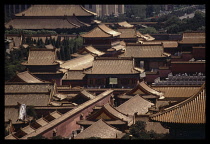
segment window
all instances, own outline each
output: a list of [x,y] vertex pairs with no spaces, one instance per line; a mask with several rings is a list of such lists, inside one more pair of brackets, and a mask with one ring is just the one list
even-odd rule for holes
[[89,5],[89,9],[92,9],[92,5]]

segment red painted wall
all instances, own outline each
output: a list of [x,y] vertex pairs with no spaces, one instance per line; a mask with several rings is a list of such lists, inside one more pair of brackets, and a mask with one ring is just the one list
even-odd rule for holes
[[56,128],[57,132],[57,136],[59,135],[63,137],[69,137],[70,134],[74,131],[78,129],[79,129],[80,125],[76,124],[76,122],[80,120],[81,113],[82,115],[83,113],[85,119],[87,115],[93,111],[93,109],[96,105],[98,106],[102,106],[110,101],[110,97],[112,96],[111,94],[109,95],[108,96],[103,98],[103,99],[96,102],[86,107],[82,110],[77,113],[76,113],[68,118],[68,119],[63,122],[62,122],[56,126],[54,126],[42,134],[45,137],[50,138],[52,137],[54,128]]
[[184,63],[171,63],[171,69],[172,73],[191,73],[200,72],[205,73],[205,63],[186,63],[182,62]]
[[193,48],[193,52],[191,53],[193,53],[193,57],[196,59],[205,59],[205,48]]

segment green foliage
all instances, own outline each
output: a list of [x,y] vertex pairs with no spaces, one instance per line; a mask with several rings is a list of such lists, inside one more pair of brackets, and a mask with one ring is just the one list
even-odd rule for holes
[[139,31],[143,34],[157,34],[159,32],[153,27],[148,27],[146,28],[140,28]]
[[26,111],[27,115],[34,117],[35,119],[39,118],[37,116],[36,110],[35,112],[34,106],[27,105],[29,106],[26,107]]
[[[147,131],[145,130],[146,124],[146,122],[142,121],[136,121],[136,123],[130,127],[130,132],[122,137],[122,139],[165,139],[170,137],[166,134],[158,134],[153,131]],[[132,137],[129,136],[132,135]]]
[[51,30],[52,31],[48,30],[40,30],[36,31],[30,30],[14,29],[7,29],[9,30],[5,30],[5,34],[26,34],[30,35],[39,34],[49,34],[53,35],[58,34],[56,32]]
[[23,48],[19,48],[21,49],[14,49],[14,50],[9,53],[11,54],[9,54],[5,52],[5,81],[9,80],[10,79],[16,75],[16,72],[23,71],[25,68],[26,67],[20,64],[24,61],[24,58],[28,56],[28,50]]

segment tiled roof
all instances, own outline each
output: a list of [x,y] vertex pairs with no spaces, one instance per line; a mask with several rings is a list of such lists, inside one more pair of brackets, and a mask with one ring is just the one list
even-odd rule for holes
[[205,34],[206,35],[205,33],[191,32],[186,32],[182,34],[184,35],[183,36],[181,41],[178,42],[181,44],[191,44],[196,43],[194,44],[199,43],[206,43],[205,38],[206,38]]
[[148,108],[150,108],[153,104],[154,106],[154,104],[146,100],[139,95],[138,94],[136,95],[125,102],[116,108],[119,111],[125,114],[132,115],[134,115],[134,113],[139,112],[136,114],[140,115],[138,114],[146,114],[148,112]]
[[134,29],[132,29],[128,28],[130,29],[126,28],[118,28],[117,31],[121,32],[120,38],[137,38],[136,30]]
[[164,93],[164,95],[165,99],[172,98],[184,97],[187,98],[196,93],[200,88],[200,87],[184,86],[153,86],[152,88],[158,91],[160,91]]
[[33,83],[43,83],[45,82],[41,80],[36,77],[28,72],[29,71],[24,71],[26,72],[21,72],[16,75],[15,77],[8,81],[11,82],[18,82],[16,81],[20,82]]
[[66,73],[67,74],[63,76],[62,80],[83,80],[83,79],[85,75],[83,71],[84,70],[70,70]]
[[163,98],[164,94],[164,93],[153,88],[148,85],[143,81],[139,83],[138,82],[137,86],[130,91],[126,93],[127,95],[134,94],[146,94],[160,96],[158,97]]
[[66,19],[52,18],[54,19],[50,18],[40,19],[41,18],[34,19],[30,19],[31,18],[27,19],[14,19],[5,24],[5,27],[8,28],[11,26],[16,29],[63,29],[67,28],[69,29],[76,28],[81,27],[77,25],[73,23],[72,23]]
[[122,27],[129,28],[131,28],[135,26],[133,25],[132,25],[125,21],[121,22],[116,23]]
[[126,47],[126,51],[121,55],[118,56],[122,57],[126,57],[143,58],[156,58],[167,57],[162,53],[164,53],[164,49],[162,45],[144,45],[135,44],[131,45],[127,45]]
[[164,49],[165,48],[177,48],[178,46],[178,42],[176,41],[162,41]]
[[133,63],[133,59],[129,59],[115,58],[109,58],[111,59],[105,58],[99,58],[101,59],[96,59],[94,60],[92,69],[85,72],[85,73],[90,74],[135,74],[140,73],[139,71],[134,69],[135,68]]
[[[27,139],[29,137],[35,136],[41,133],[46,130],[47,130],[61,122],[65,120],[76,113],[80,112],[82,110],[88,106],[96,102],[110,94],[113,93],[113,90],[109,89],[110,90],[107,90],[97,96],[96,97],[96,98],[85,102],[77,107],[67,112],[60,117],[57,118],[53,120],[49,123],[43,118],[36,120],[37,123],[43,126],[41,127],[39,127],[36,131],[22,137],[21,139]],[[42,122],[39,122],[40,121]]]
[[36,49],[30,49],[29,53],[28,60],[27,62],[21,64],[28,65],[54,65],[59,63],[55,62],[56,58],[56,50],[54,49],[47,49],[43,48],[40,48]]
[[117,136],[122,135],[122,132],[113,127],[109,125],[104,121],[101,119],[99,120],[87,128],[82,132],[78,134],[75,138],[76,139],[83,139],[91,137],[99,137],[103,139],[110,139],[121,138]]
[[205,83],[198,91],[198,92],[192,95],[192,96],[185,100],[177,104],[167,108],[162,111],[155,114],[150,115],[150,118],[155,121],[165,122],[170,123],[178,123],[197,124],[205,124],[206,122],[206,96]]
[[[12,120],[12,121],[13,124],[20,123],[15,121],[18,119],[19,115],[19,108],[11,107],[5,107],[4,112],[4,120],[5,122],[9,120],[9,119]],[[17,103],[16,104],[17,106]]]
[[90,93],[86,90],[82,90],[80,93],[84,96],[89,99],[94,99],[96,97]]
[[20,129],[27,134],[28,134],[35,131],[35,129],[33,128],[29,125],[23,128]]
[[47,106],[49,102],[50,98],[50,94],[5,94],[5,105],[17,105],[17,102],[28,105],[39,106]]
[[80,27],[83,26],[90,26],[90,25],[80,21],[80,19],[79,21],[75,15],[71,17],[67,17],[67,20],[71,23],[76,25]]
[[75,14],[77,16],[92,16],[96,15],[96,13],[86,10],[85,8],[80,5],[32,5],[31,7],[22,12],[15,14],[15,16],[23,16],[21,15],[28,16],[73,16]]
[[14,139],[13,140],[19,139],[17,137],[12,134],[10,134],[4,138],[7,139],[12,139],[10,140]]
[[94,60],[94,56],[93,56],[90,54],[86,54],[86,55],[72,59],[63,63],[63,64],[59,66],[62,68],[72,70],[81,70],[86,69],[92,66],[93,60]]
[[[104,105],[100,110],[93,114],[88,117],[88,120],[102,119],[107,120],[107,119],[112,120],[120,120],[125,121],[129,124],[127,125],[131,125],[133,121],[132,117],[125,114],[119,111],[115,108],[111,106],[111,105],[107,103],[107,104]],[[104,115],[105,112],[107,116],[108,114],[108,117]]]
[[79,52],[77,53],[81,54],[85,51],[92,54],[99,56],[104,55],[102,54],[106,54],[105,53],[97,49],[92,46],[87,46],[84,48]]
[[99,24],[99,25],[90,31],[86,33],[81,35],[81,37],[91,37],[89,38],[94,37],[113,37],[118,36],[122,33],[113,30],[109,28],[109,27],[104,24]]
[[48,83],[5,83],[5,89],[4,87],[5,91],[3,91],[7,94],[8,93],[35,93],[35,92],[38,93],[49,93],[49,88],[52,92],[54,89],[54,84]]

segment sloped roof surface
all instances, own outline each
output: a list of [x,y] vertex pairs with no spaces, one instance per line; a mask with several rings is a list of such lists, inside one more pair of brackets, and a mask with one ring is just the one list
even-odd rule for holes
[[130,29],[124,28],[120,28],[116,30],[120,32],[121,32],[120,38],[137,38],[137,35],[135,29],[132,29],[128,28]]
[[200,88],[201,87],[196,87],[188,86],[190,87],[176,86],[153,86],[152,88],[158,91],[160,91],[164,93],[164,97],[166,98],[175,97],[189,97],[197,92]]
[[80,54],[82,54],[82,52],[86,51],[90,53],[94,54],[98,56],[100,56],[104,54],[105,54],[105,53],[97,49],[92,46],[86,46],[86,47],[82,49],[79,53]]
[[150,108],[153,104],[154,106],[154,104],[146,100],[140,96],[138,95],[137,95],[133,97],[128,100],[116,108],[119,111],[125,114],[132,115],[134,115],[134,113],[139,112],[136,114],[146,114],[148,112],[148,108]]
[[55,62],[56,58],[56,54],[55,49],[50,49],[41,48],[37,49],[30,49],[28,59],[28,61],[22,64],[29,65],[54,65],[59,63]]
[[[17,77],[23,81],[27,83],[43,83],[43,81],[42,81],[33,75],[31,74],[27,71],[23,72],[21,72],[16,75],[15,77]],[[12,81],[12,80],[13,79],[9,80]]]
[[104,24],[101,24],[99,25],[90,31],[86,33],[81,35],[81,37],[112,37],[120,35],[122,33],[113,30]]
[[133,25],[132,25],[125,21],[121,22],[116,23],[121,26],[127,28],[131,28],[135,26]]
[[118,56],[122,57],[126,57],[143,58],[152,58],[167,57],[163,54],[164,52],[163,46],[159,45],[127,45],[126,47],[126,51],[121,55]]
[[157,121],[171,123],[179,123],[198,124],[202,124],[206,123],[206,96],[205,83],[199,90],[198,92],[187,99],[177,104],[167,108],[162,111],[155,114],[151,115],[150,116],[151,119]]
[[205,43],[206,41],[205,42],[206,35],[205,37],[206,34],[202,32],[198,33],[200,32],[184,32],[183,35],[182,40],[178,42],[181,44],[185,44],[198,43]]
[[83,70],[69,70],[67,73],[67,75],[64,75],[62,79],[65,80],[83,80],[83,79],[85,75],[83,72]]
[[93,65],[92,69],[86,72],[86,73],[91,74],[135,74],[139,73],[138,71],[134,69],[133,60],[131,59],[95,59],[93,63]]
[[5,86],[5,91],[3,92],[8,93],[32,93],[36,92],[43,93],[41,92],[45,93],[48,93],[50,88],[51,92],[54,88],[54,85],[49,83],[6,83]]
[[158,96],[160,96],[160,97],[164,95],[164,93],[153,88],[149,86],[143,81],[139,83],[138,83],[136,87],[135,87],[130,91],[125,94],[129,94],[127,95],[131,94],[150,94]]
[[60,65],[61,68],[73,70],[81,70],[91,67],[93,62],[94,58],[91,54],[86,54],[86,55],[72,59],[68,61],[67,61]]
[[86,10],[85,8],[80,5],[32,5],[31,7],[22,12],[15,14],[15,16],[23,16],[21,15],[28,16],[65,16],[63,15],[69,16],[73,16],[75,14],[77,16],[92,16],[96,15],[96,13]]
[[101,119],[99,120],[87,128],[82,132],[78,134],[75,138],[76,139],[83,139],[91,137],[95,137],[106,138],[104,139],[109,138],[113,138],[111,139],[118,137],[116,136],[122,134],[122,132],[113,127],[109,125]]
[[8,22],[5,26],[7,28],[11,27],[10,26],[10,24],[13,28],[18,29],[62,29],[67,28],[71,29],[72,28],[77,28],[81,26],[72,23],[67,20],[68,19],[64,19],[54,18],[55,19],[50,18],[40,19],[41,18],[34,19],[30,18],[28,19],[14,19]]
[[88,98],[89,99],[94,99],[96,97],[90,93],[86,90],[82,90],[80,93],[84,96]]
[[[8,121],[9,119],[12,120],[12,123],[15,124],[17,119],[18,119],[19,115],[19,109],[14,107],[5,107],[4,112],[4,121]],[[17,106],[17,103],[16,104]]]
[[89,117],[88,120],[93,120],[97,117],[99,118],[103,118],[103,114],[102,116],[100,116],[104,111],[109,114],[112,118],[116,120],[120,120],[128,122],[128,124],[129,126],[132,122],[132,117],[128,116],[114,108],[109,104],[108,103],[104,105],[100,110]]
[[28,105],[39,106],[47,106],[49,102],[50,98],[50,95],[48,94],[5,94],[5,105],[17,105],[17,102]]

